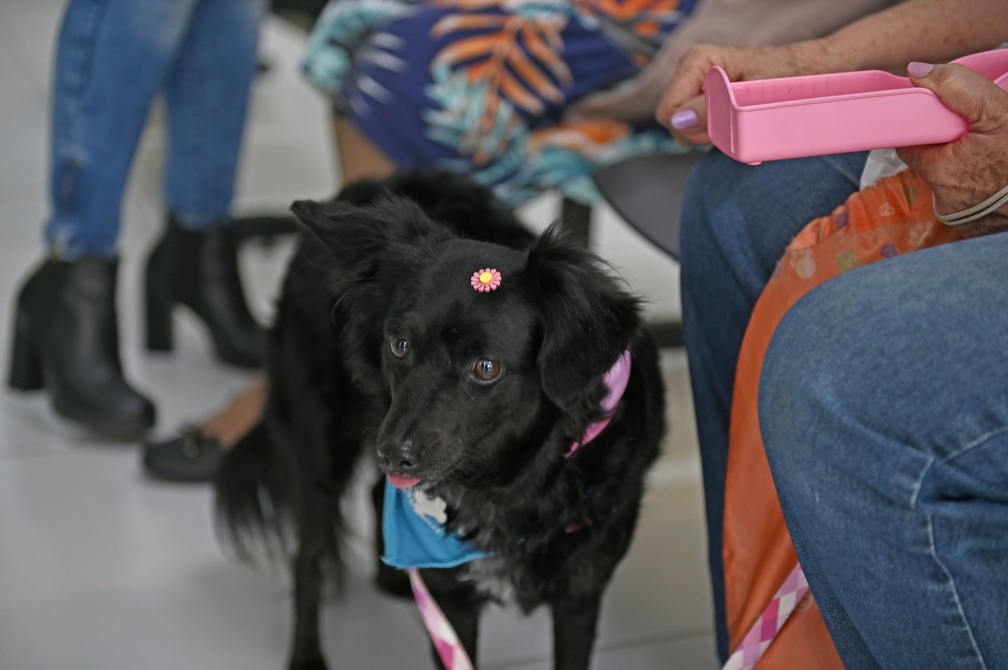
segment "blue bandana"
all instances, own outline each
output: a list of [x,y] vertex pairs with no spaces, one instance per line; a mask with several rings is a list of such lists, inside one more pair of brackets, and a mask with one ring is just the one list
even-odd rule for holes
[[393,486],[386,479],[383,513],[383,530],[385,550],[382,560],[387,564],[397,568],[450,568],[489,555],[471,547],[456,533],[447,531],[444,525],[446,521],[446,503],[438,498],[432,499],[416,488],[400,489]]

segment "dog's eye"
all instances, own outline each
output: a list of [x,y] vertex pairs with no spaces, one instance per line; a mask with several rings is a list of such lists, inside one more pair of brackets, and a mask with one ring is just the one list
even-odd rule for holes
[[395,357],[400,358],[404,358],[409,351],[409,342],[406,338],[392,336],[389,341],[390,350]]
[[489,382],[498,378],[502,371],[502,367],[499,362],[488,359],[479,359],[473,365],[472,371],[477,380],[484,382]]

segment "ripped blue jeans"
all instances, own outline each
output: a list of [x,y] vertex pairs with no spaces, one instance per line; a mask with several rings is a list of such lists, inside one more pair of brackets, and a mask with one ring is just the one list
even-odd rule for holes
[[229,217],[251,83],[256,69],[259,28],[265,8],[265,0],[69,0],[58,37],[53,88],[50,170],[51,214],[44,231],[47,247],[62,258],[73,259],[87,253],[109,258],[116,254],[122,200],[132,161],[152,103],[159,94],[164,93],[168,130],[163,203],[185,228],[205,231],[222,224]]

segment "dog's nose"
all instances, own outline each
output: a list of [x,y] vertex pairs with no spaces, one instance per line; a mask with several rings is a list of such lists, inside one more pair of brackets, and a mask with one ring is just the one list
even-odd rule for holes
[[381,466],[387,471],[391,472],[410,473],[419,467],[422,451],[418,444],[413,439],[407,439],[395,444],[383,444],[378,451]]

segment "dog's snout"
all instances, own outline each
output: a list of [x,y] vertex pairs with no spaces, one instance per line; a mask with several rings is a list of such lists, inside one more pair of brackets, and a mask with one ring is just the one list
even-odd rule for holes
[[387,471],[392,472],[411,473],[419,467],[422,456],[422,449],[414,439],[406,439],[394,444],[385,444],[378,448],[378,454],[382,467]]

